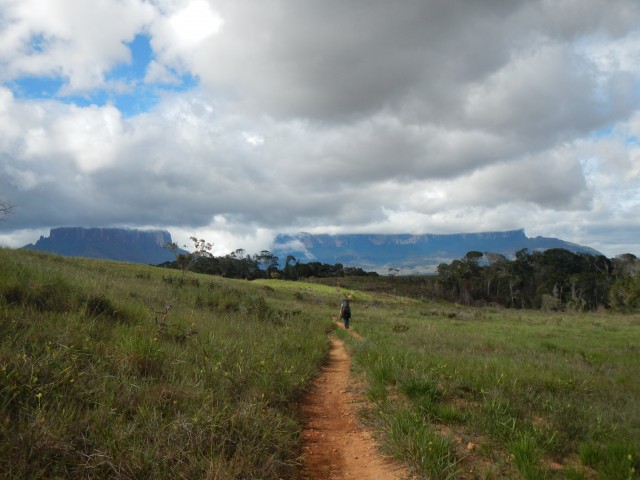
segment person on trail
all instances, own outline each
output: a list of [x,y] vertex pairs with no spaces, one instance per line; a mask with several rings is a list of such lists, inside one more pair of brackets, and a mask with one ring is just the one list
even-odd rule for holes
[[341,301],[340,310],[340,319],[343,321],[345,329],[349,329],[349,325],[351,316],[351,313],[349,301],[346,297]]

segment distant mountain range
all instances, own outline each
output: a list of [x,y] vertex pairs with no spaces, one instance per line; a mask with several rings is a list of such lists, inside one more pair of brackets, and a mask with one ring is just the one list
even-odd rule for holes
[[[469,233],[442,235],[425,234],[419,235],[385,235],[363,234],[335,235],[316,235],[305,233],[294,235],[278,235],[270,252],[278,256],[282,266],[289,255],[304,263],[316,261],[333,265],[337,263],[387,275],[392,268],[402,274],[416,274],[433,273],[439,263],[449,263],[464,256],[468,251],[492,252],[511,257],[520,249],[526,248],[530,251],[563,248],[573,252],[600,255],[596,250],[554,238],[540,237],[528,238],[523,229],[503,232]],[[176,258],[163,246],[172,241],[170,233],[164,230],[143,230],[112,228],[100,228],[64,227],[51,229],[49,237],[42,236],[36,243],[27,245],[22,248],[71,256],[95,258],[156,265]]]
[[380,235],[360,234],[338,235],[316,235],[305,233],[294,235],[278,235],[272,253],[278,255],[283,262],[289,254],[304,263],[315,261],[332,264],[340,263],[346,266],[355,266],[371,271],[387,274],[390,269],[397,269],[399,274],[414,274],[433,273],[439,264],[462,258],[469,251],[489,252],[502,254],[509,258],[519,250],[526,248],[530,251],[544,250],[552,248],[561,248],[577,253],[600,255],[596,250],[554,238],[540,237],[528,238],[523,229],[503,232],[469,233],[438,235],[429,234],[413,235]]
[[70,256],[112,260],[156,265],[168,261],[175,260],[175,256],[163,247],[172,240],[170,233],[164,230],[144,230],[113,228],[97,228],[63,227],[51,229],[49,237],[42,236],[35,244],[29,244],[22,248],[33,250],[54,253],[66,256]]

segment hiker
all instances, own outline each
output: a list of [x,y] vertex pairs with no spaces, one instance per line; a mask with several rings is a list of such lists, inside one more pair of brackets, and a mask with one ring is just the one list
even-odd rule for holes
[[349,300],[346,298],[344,298],[341,303],[340,308],[340,317],[343,322],[346,329],[349,329],[349,326],[351,315]]

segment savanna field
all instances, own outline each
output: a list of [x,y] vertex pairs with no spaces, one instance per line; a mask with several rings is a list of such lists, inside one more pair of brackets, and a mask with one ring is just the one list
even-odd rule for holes
[[[640,314],[546,312],[488,307],[466,307],[424,299],[413,289],[410,297],[403,294],[402,283],[385,278],[350,283],[350,279],[332,279],[323,283],[274,280],[242,281],[190,273],[181,286],[178,271],[154,267],[0,249],[0,479],[78,478],[299,479],[301,428],[298,403],[326,358],[331,334],[344,339],[353,358],[353,386],[364,395],[360,419],[374,430],[382,450],[404,462],[417,479],[638,479],[640,470]],[[351,295],[353,328],[365,338],[358,339],[333,324],[342,296]]]

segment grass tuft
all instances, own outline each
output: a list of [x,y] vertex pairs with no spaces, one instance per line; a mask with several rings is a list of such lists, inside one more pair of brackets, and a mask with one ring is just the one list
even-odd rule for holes
[[450,441],[434,432],[428,424],[424,422],[422,418],[413,411],[405,409],[401,409],[388,414],[386,421],[390,443],[387,447],[398,457],[412,465],[419,471],[425,473],[433,480],[446,480],[456,478],[459,473],[458,465],[459,461],[456,456],[455,449]]

